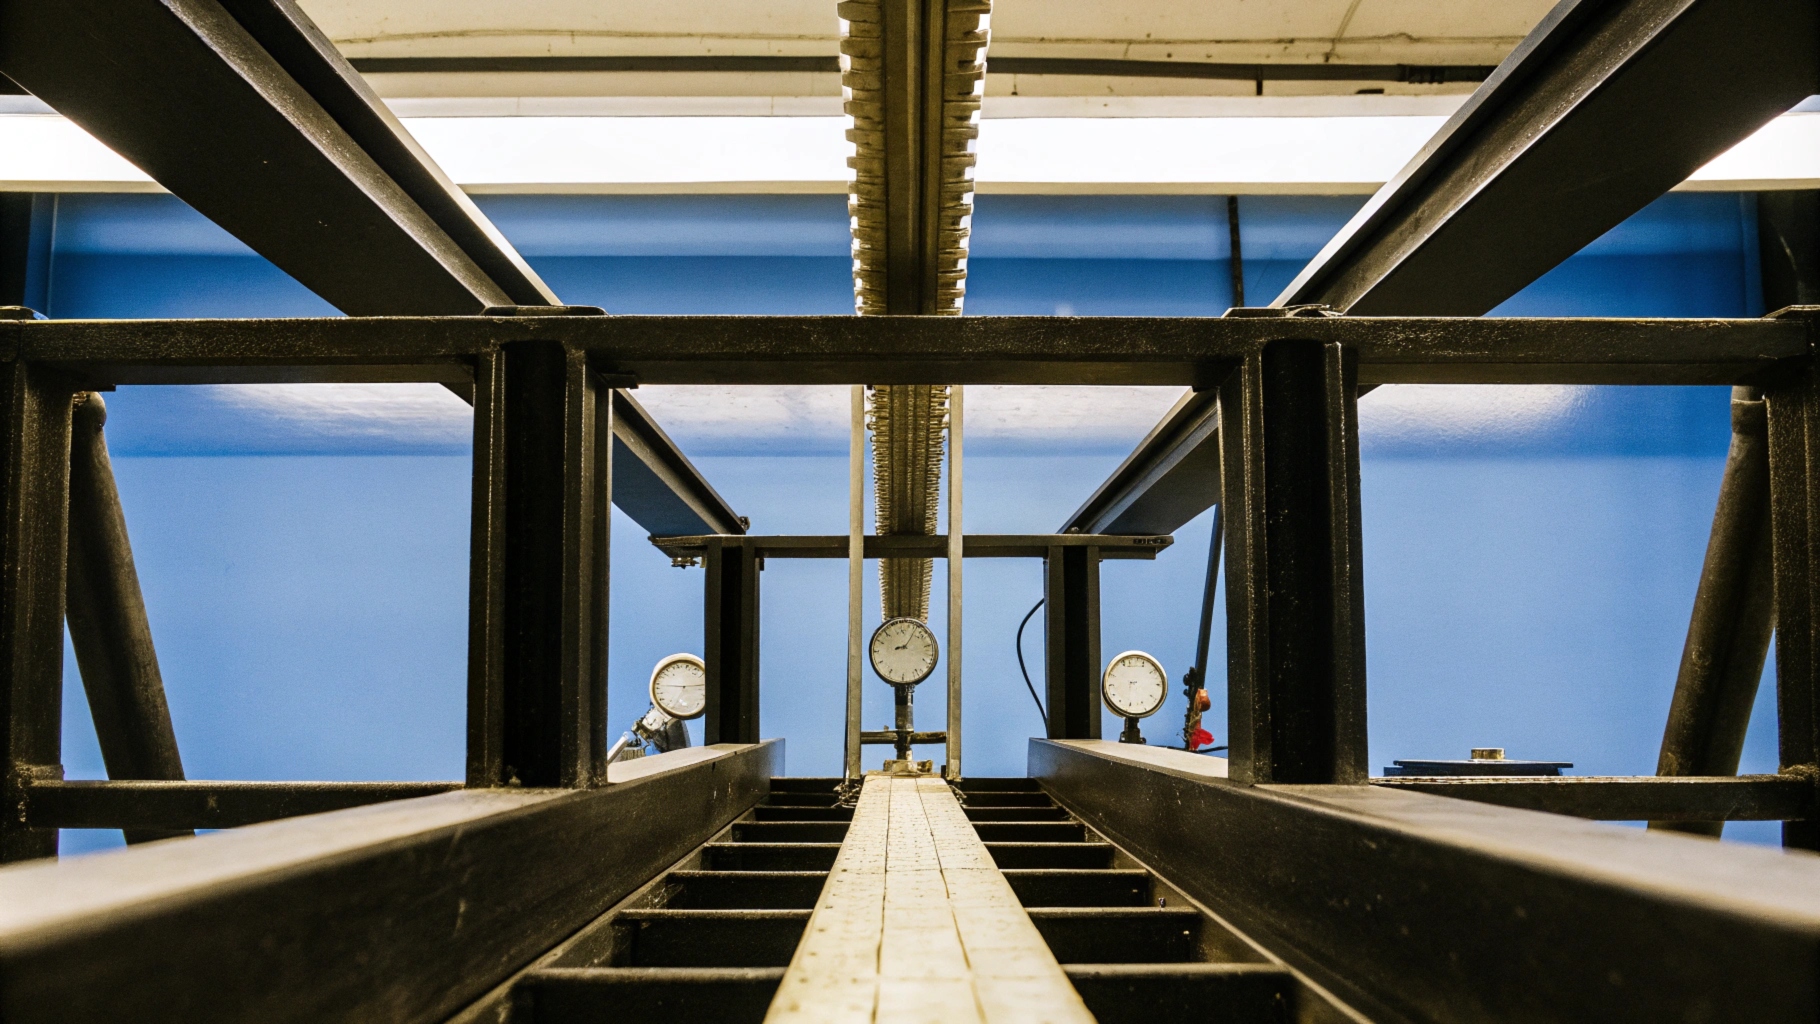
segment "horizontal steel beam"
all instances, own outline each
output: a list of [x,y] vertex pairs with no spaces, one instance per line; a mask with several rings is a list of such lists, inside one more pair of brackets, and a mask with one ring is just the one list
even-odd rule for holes
[[262,822],[439,794],[462,788],[456,782],[258,782],[236,781],[45,781],[26,787],[26,822],[34,827],[165,830],[234,828]]
[[1139,534],[1172,534],[1220,500],[1220,409],[1216,391],[1189,391],[1114,472],[1060,528],[1062,533]]
[[[1098,547],[1102,559],[1154,559],[1159,552],[1174,542],[1171,536],[1110,536],[1087,534],[1046,534],[1024,535],[965,534],[964,558],[1044,558],[1053,548]],[[748,537],[759,558],[847,558],[849,539],[846,535],[777,535]],[[948,552],[946,534],[918,535],[864,536],[863,547],[865,558],[904,557],[947,558]],[[673,558],[701,558],[713,536],[652,536],[651,542]]]
[[627,391],[612,391],[613,473],[612,501],[652,536],[699,532],[743,535],[749,523],[735,512],[648,413]]
[[[894,730],[878,730],[874,731],[861,731],[861,744],[880,745],[889,745],[897,743],[898,735]],[[912,731],[908,741],[913,745],[946,743],[947,735],[946,731]]]
[[488,789],[454,792],[53,863],[0,868],[0,1017],[10,1022],[187,1021],[443,1021],[701,844],[760,799],[783,766],[781,741],[756,745],[680,750],[622,766],[630,780],[595,790]]
[[1792,820],[1813,817],[1817,809],[1813,781],[1779,774],[1746,776],[1483,778],[1400,777],[1372,779],[1373,786],[1465,799],[1502,806],[1608,821],[1663,821]]
[[1408,792],[1381,786],[1236,785],[1223,778],[1224,761],[1181,751],[1094,741],[1030,741],[1030,773],[1071,812],[1370,1019],[1421,1022],[1549,1020],[1649,1021],[1705,1019],[1811,1022],[1820,999],[1820,859]]
[[1774,319],[1388,318],[736,317],[614,317],[325,318],[288,320],[0,321],[0,356],[67,369],[89,386],[135,383],[281,382],[294,380],[471,379],[471,358],[512,340],[556,339],[587,352],[594,368],[613,384],[947,383],[1217,385],[1243,357],[1281,338],[1337,343],[1357,350],[1362,383],[1700,384],[1750,382],[1782,362],[1810,354],[1810,326],[1801,315]]
[[[1482,81],[1495,70],[1489,65],[1296,63],[1221,63],[1189,61],[1035,57],[998,57],[988,59],[989,72],[999,75],[1050,75],[1260,81],[1379,81],[1424,84]],[[686,55],[602,56],[425,56],[353,58],[352,66],[363,74],[636,73],[808,73],[839,74],[838,56]]]

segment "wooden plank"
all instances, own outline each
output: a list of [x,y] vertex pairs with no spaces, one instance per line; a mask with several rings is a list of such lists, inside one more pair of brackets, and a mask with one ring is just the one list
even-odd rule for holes
[[610,786],[591,790],[475,789],[252,826],[241,830],[47,863],[0,868],[0,1019],[12,1024],[120,1021],[431,1022],[444,1020],[669,866],[762,798],[783,763],[781,742],[760,745],[693,748],[613,766]]
[[851,827],[798,950],[766,1017],[769,1022],[1025,1022],[1086,1022],[1092,1020],[945,782],[937,778],[897,778],[875,775],[867,778]]

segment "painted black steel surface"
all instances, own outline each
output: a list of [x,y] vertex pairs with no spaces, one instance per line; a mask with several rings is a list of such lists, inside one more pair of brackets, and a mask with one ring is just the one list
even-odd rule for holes
[[42,361],[78,375],[89,384],[399,380],[472,381],[474,358],[508,342],[547,338],[585,350],[597,370],[614,378],[666,384],[885,383],[1166,384],[1216,387],[1241,358],[1274,340],[1293,339],[1337,343],[1357,351],[1361,383],[1737,384],[1754,382],[1783,361],[1808,355],[1810,327],[1795,319],[1707,319],[1256,317],[919,317],[783,316],[724,317],[568,316],[560,317],[366,317],[278,320],[0,321],[0,356]]
[[1101,702],[1099,688],[1101,675],[1100,550],[1096,545],[1074,546],[1057,545],[1050,550],[1045,560],[1044,630],[1047,734],[1054,738],[1098,738],[1101,733]]
[[1423,149],[1288,286],[1273,305],[1323,303],[1354,315],[1479,315],[1494,307],[1816,90],[1820,75],[1820,10],[1802,0],[1569,0],[1553,9]]
[[1357,783],[1369,776],[1366,727],[1365,646],[1357,409],[1357,362],[1341,345],[1282,340],[1249,357],[1221,390],[1226,562],[1228,566],[1228,724],[1235,778],[1248,782]]
[[497,789],[459,792],[264,825],[236,833],[0,872],[0,1014],[8,1021],[442,1021],[704,842],[765,795],[768,777],[782,769],[781,742],[714,752],[688,751],[653,758],[646,776],[601,790]]
[[1548,778],[1449,777],[1443,778],[1409,776],[1373,779],[1371,784],[1512,807],[1608,821],[1648,820],[1691,824],[1737,820],[1783,820],[1812,818],[1816,809],[1816,790],[1808,780],[1795,776],[1771,775],[1733,776],[1626,777],[1564,776]]
[[736,537],[719,537],[708,540],[702,557],[706,575],[704,590],[704,660],[706,672],[707,699],[703,730],[705,742],[756,742],[759,733],[759,619],[761,559],[752,540]]
[[458,782],[293,782],[193,781],[60,781],[36,783],[27,790],[27,823],[44,828],[116,828],[143,831],[160,831],[233,828],[268,821],[436,794],[462,788]]
[[[183,780],[184,773],[119,497],[103,432],[107,410],[99,393],[83,392],[76,397],[72,413],[67,550],[66,621],[103,760],[110,779]],[[137,843],[192,834],[186,826],[174,829],[128,828],[126,842]]]
[[1649,1021],[1680,1020],[1811,1021],[1819,1004],[1820,859],[1404,792],[1381,786],[1246,786],[1209,776],[1206,757],[1148,747],[1126,755],[1114,744],[1079,745],[1032,739],[1030,770],[1064,806],[1238,928],[1375,1020],[1438,1022],[1545,1020]]
[[590,786],[604,783],[606,768],[606,669],[611,472],[610,451],[612,402],[578,353],[550,340],[515,343],[482,359],[477,381],[469,652],[468,785]]
[[61,779],[63,642],[71,407],[75,389],[59,374],[24,362],[0,362],[0,772],[0,863],[54,855],[57,850],[57,831],[32,826],[25,817],[25,789],[33,782]]

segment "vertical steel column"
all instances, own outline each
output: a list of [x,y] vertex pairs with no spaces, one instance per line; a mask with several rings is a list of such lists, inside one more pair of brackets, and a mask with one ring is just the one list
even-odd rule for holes
[[43,193],[0,193],[0,306],[24,306],[40,312],[48,312],[50,263],[56,195]]
[[1045,559],[1046,602],[1044,620],[1049,738],[1096,739],[1102,735],[1098,687],[1101,670],[1100,635],[1099,550],[1098,546],[1050,546]]
[[844,777],[849,780],[859,779],[862,768],[862,723],[864,651],[863,620],[865,391],[864,385],[852,385],[850,391],[850,412],[847,675],[844,759]]
[[[1659,760],[1658,775],[1732,775],[1737,770],[1774,625],[1767,426],[1762,396],[1755,388],[1733,388],[1731,444]],[[1820,193],[1805,190],[1755,194],[1744,199],[1757,204],[1758,239],[1763,295],[1768,309],[1811,303],[1820,297]],[[1650,828],[1720,837],[1723,822],[1653,822]]]
[[[66,619],[104,762],[110,779],[147,780],[183,780],[184,774],[104,434],[107,411],[100,395],[89,392],[76,395],[72,417]],[[187,830],[125,830],[128,844],[195,834]]]
[[60,780],[61,698],[71,400],[75,389],[47,372],[20,361],[0,362],[0,537],[0,768],[0,863],[56,855],[58,831],[25,826],[25,789],[31,782]]
[[948,470],[947,551],[946,565],[948,584],[947,635],[947,673],[946,778],[960,779],[962,771],[962,724],[963,528],[962,479],[964,388],[955,384],[950,390],[949,407],[949,457]]
[[[1816,616],[1820,595],[1816,549],[1820,544],[1820,488],[1816,488],[1816,449],[1820,447],[1820,370],[1810,362],[1766,386],[1775,614],[1779,759],[1781,772],[1820,782],[1820,722],[1815,699],[1816,679],[1820,674],[1820,620]],[[1820,821],[1784,822],[1784,846],[1820,851]]]
[[1365,658],[1360,543],[1355,354],[1334,345],[1284,339],[1250,355],[1222,386],[1222,480],[1228,573],[1229,718],[1232,778],[1247,783],[1363,783],[1368,775],[1365,718]]
[[707,698],[704,726],[704,743],[756,743],[760,737],[759,710],[759,571],[763,568],[754,543],[744,537],[716,537],[708,541],[703,561],[706,572],[704,625]]
[[598,384],[581,354],[555,341],[512,342],[479,360],[476,376],[474,521],[472,542],[468,785],[590,787],[606,780],[606,666],[612,433],[610,391]]

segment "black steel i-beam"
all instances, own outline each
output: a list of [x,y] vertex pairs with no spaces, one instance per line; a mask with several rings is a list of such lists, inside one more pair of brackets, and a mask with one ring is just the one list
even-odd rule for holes
[[708,539],[702,557],[706,575],[704,590],[704,657],[707,699],[704,720],[704,743],[757,743],[760,732],[759,697],[760,663],[760,573],[764,565],[755,541],[739,537],[717,537]]
[[1096,739],[1102,734],[1099,689],[1101,665],[1100,598],[1100,547],[1093,545],[1051,547],[1045,559],[1045,591],[1044,618],[1047,733],[1051,738]]
[[62,663],[71,402],[76,389],[57,373],[19,361],[0,362],[0,772],[0,863],[56,855],[58,831],[31,825],[26,817],[26,792],[31,783],[61,779]]
[[1820,998],[1820,860],[1737,844],[1719,843],[1398,790],[1389,786],[1238,785],[1221,776],[1219,759],[1156,746],[1031,740],[1029,774],[1081,820],[1357,1010],[1362,1020],[1434,1023],[1523,1021],[1647,1022],[1713,1020],[1812,1024]]
[[581,353],[551,340],[513,342],[479,360],[477,371],[470,614],[468,786],[594,786],[606,782],[606,679],[612,403]]
[[[1792,368],[1764,387],[1768,416],[1768,455],[1775,612],[1775,636],[1779,762],[1781,771],[1820,785],[1820,707],[1816,707],[1816,684],[1820,677],[1820,464],[1815,463],[1820,447],[1820,371],[1811,360]],[[1784,823],[1784,845],[1820,851],[1820,819]]]
[[1357,414],[1357,356],[1339,345],[1289,340],[1272,343],[1246,360],[1221,389],[1228,600],[1228,708],[1233,779],[1244,782],[1361,783],[1368,777]]
[[[1703,165],[1820,88],[1820,6],[1798,0],[1568,0],[1556,6],[1408,165],[1387,183],[1271,304],[1278,308],[1320,303],[1354,316],[1481,316],[1682,181]],[[1094,498],[1104,505],[1144,504],[1150,490],[1203,497],[1188,519],[1219,498],[1215,490],[1194,478],[1210,471],[1191,454],[1205,439],[1188,431],[1153,431]],[[1166,533],[1180,526],[1161,521],[1150,526]],[[1163,473],[1132,473],[1132,469],[1165,466]]]

